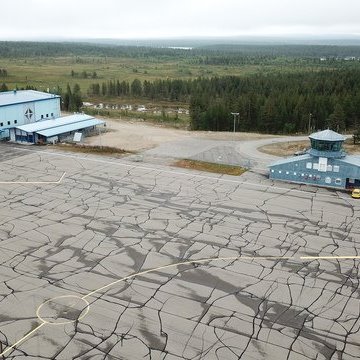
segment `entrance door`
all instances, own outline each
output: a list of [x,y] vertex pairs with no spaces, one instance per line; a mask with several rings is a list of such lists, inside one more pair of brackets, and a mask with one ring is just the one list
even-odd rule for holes
[[360,188],[360,179],[356,179],[348,178],[346,180],[346,187],[347,189]]

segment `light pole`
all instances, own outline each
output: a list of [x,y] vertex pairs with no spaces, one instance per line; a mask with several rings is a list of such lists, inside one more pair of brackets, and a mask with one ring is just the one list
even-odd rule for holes
[[235,127],[236,121],[236,117],[240,115],[239,114],[237,111],[237,113],[233,112],[231,113],[234,117],[234,121],[233,130],[234,134],[236,129]]
[[99,133],[100,147],[102,150],[102,144],[101,133],[101,129],[99,125],[98,130],[99,128]]

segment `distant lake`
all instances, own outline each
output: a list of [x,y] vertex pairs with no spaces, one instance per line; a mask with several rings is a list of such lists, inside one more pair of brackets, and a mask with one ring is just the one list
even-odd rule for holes
[[194,48],[192,47],[186,47],[174,46],[170,46],[167,48],[174,49],[188,50],[192,50]]

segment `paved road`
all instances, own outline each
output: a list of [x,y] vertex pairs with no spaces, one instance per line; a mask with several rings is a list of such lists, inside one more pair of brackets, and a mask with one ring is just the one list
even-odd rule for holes
[[[0,159],[0,172],[3,182],[0,187],[0,354],[10,359],[158,359],[167,360],[190,359],[335,359],[356,360],[360,352],[359,327],[359,259],[340,256],[358,256],[360,244],[360,202],[325,189],[306,191],[295,185],[280,185],[256,174],[247,173],[244,177],[219,176],[115,159],[39,151],[35,148],[7,149],[7,156]],[[325,256],[330,258],[309,259],[305,256]]]
[[273,162],[279,159],[280,157],[275,156],[263,153],[258,149],[266,145],[273,144],[281,142],[293,142],[307,140],[309,139],[308,136],[290,136],[288,137],[283,137],[264,139],[248,141],[237,143],[235,149],[241,157],[246,159],[250,159],[254,167],[263,168],[263,169]]
[[153,149],[145,151],[143,154],[145,158],[149,156],[176,158],[184,158],[233,165],[246,166],[244,167],[266,169],[267,165],[278,159],[278,157],[265,154],[259,151],[258,147],[273,143],[280,142],[299,141],[309,139],[305,136],[297,137],[288,137],[270,138],[258,140],[236,141],[232,140],[226,141],[198,139],[193,138],[172,142],[164,143]]

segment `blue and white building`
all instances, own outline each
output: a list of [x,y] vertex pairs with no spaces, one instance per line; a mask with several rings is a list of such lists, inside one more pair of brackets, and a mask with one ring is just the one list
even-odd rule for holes
[[60,96],[52,94],[31,90],[13,90],[15,91],[0,92],[0,137],[9,137],[9,129],[17,126],[36,122],[47,119],[52,119],[60,117]]
[[309,135],[311,147],[306,154],[280,160],[268,166],[270,170],[269,175],[270,179],[280,180],[290,182],[343,189],[350,189],[356,187],[360,187],[360,156],[348,155],[343,151],[342,147],[345,137],[331,130],[326,130]]
[[88,115],[82,114],[77,114],[61,117],[60,110],[60,104],[61,98],[57,95],[31,90],[14,91],[0,92],[0,139],[9,139],[14,142],[39,143],[52,143],[66,139],[71,138],[75,132],[80,132],[84,133],[94,130],[96,126],[101,125],[105,126],[105,122]]
[[105,122],[94,118],[94,117],[84,114],[76,114],[54,119],[36,122],[15,127],[10,129],[10,140],[15,142],[38,143],[52,143],[67,139],[72,139],[75,132],[85,133],[95,129],[96,126],[105,124]]

